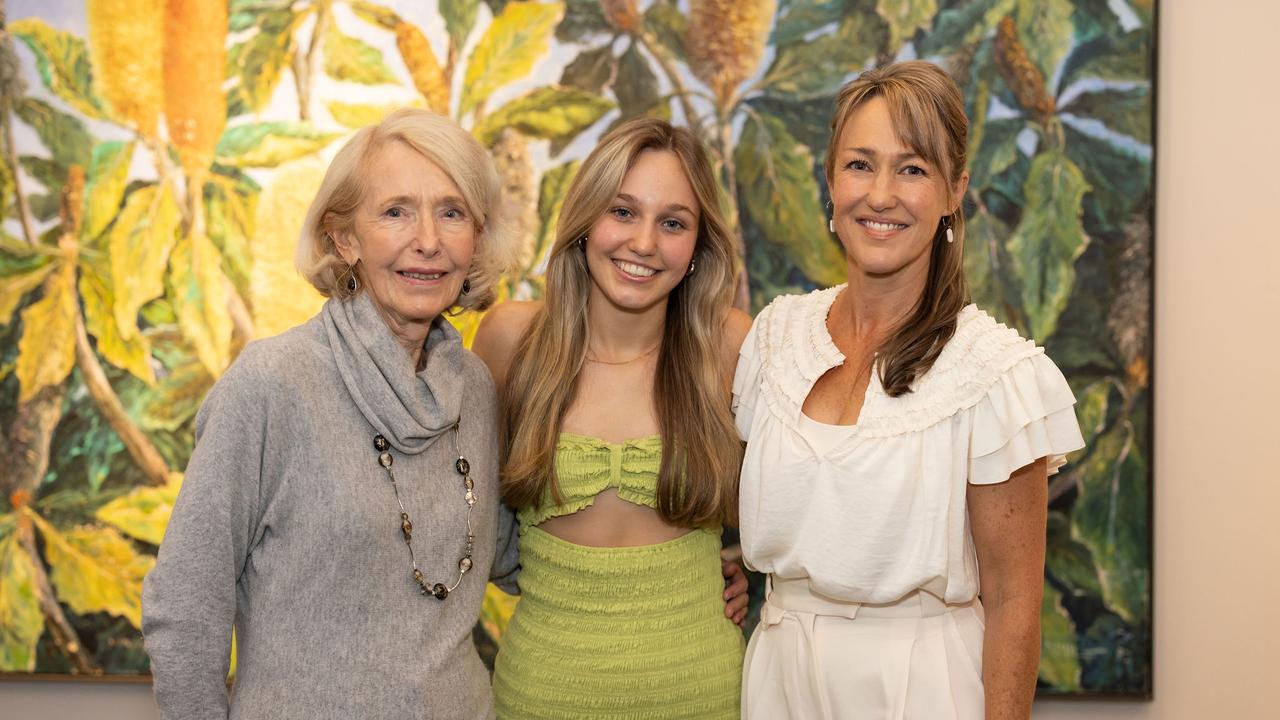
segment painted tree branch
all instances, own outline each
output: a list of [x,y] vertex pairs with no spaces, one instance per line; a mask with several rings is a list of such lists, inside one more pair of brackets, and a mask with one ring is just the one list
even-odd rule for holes
[[666,51],[651,33],[641,30],[633,35],[655,59],[674,89],[686,117],[685,121],[688,126],[698,132],[699,126],[698,116],[688,98],[689,94],[678,74],[671,58],[667,55]]
[[309,122],[312,90],[315,72],[315,63],[320,39],[327,26],[329,10],[328,2],[317,2],[315,8],[316,16],[308,46],[304,53],[300,47],[295,53],[292,64],[299,109],[299,119]]
[[89,341],[82,313],[76,317],[76,359],[85,385],[98,410],[124,444],[131,457],[152,484],[163,485],[168,482],[169,470],[167,464],[151,442],[129,417],[110,384]]
[[32,560],[33,580],[39,605],[46,619],[46,625],[57,644],[71,661],[73,672],[88,675],[102,675],[102,670],[94,658],[88,654],[79,641],[78,635],[67,619],[57,599],[37,546],[32,522],[25,514],[19,513],[18,522],[18,531],[21,544]]

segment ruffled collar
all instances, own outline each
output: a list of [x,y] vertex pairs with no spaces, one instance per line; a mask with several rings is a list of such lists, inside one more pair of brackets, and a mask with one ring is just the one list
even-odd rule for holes
[[[911,392],[897,398],[888,397],[881,386],[878,372],[872,374],[854,433],[861,438],[888,437],[922,430],[978,402],[1000,375],[1021,360],[1044,351],[972,304],[960,310],[956,331],[930,370],[913,383]],[[762,362],[761,390],[763,398],[776,415],[793,427],[798,425],[804,402],[816,381],[830,369],[846,361],[827,331],[827,317],[844,284],[800,296],[780,296],[759,315],[756,351]]]
[[393,447],[405,454],[417,454],[428,448],[438,436],[458,423],[462,404],[463,348],[459,333],[442,316],[434,321],[424,344],[425,367],[416,373],[408,355],[378,311],[367,292],[348,300],[331,299],[324,304],[321,314],[336,366],[348,393],[375,433],[385,436]]

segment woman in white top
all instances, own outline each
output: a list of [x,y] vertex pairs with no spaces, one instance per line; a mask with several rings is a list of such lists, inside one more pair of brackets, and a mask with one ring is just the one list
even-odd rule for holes
[[770,575],[766,605],[744,662],[743,718],[918,718],[931,720],[1029,718],[1038,666],[1048,476],[1063,463],[1063,454],[1083,445],[1073,410],[1074,398],[1062,374],[1040,349],[969,303],[962,267],[964,230],[961,202],[967,187],[967,121],[960,91],[943,70],[916,60],[867,71],[840,91],[825,168],[832,198],[832,227],[847,254],[848,285],[777,300],[759,314],[743,346],[734,384],[736,423],[747,445],[740,490],[741,543],[748,566]]

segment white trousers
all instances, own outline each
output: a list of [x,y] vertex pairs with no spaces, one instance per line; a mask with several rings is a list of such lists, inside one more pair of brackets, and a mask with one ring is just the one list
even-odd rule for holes
[[771,576],[760,623],[751,638],[745,658],[742,706],[743,720],[983,720],[984,700],[981,673],[984,615],[979,601],[949,606],[932,594],[917,590],[894,603],[877,605],[839,601],[812,593],[807,579],[789,580]]

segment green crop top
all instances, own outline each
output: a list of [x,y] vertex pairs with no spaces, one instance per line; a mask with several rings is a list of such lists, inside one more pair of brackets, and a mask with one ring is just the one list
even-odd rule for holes
[[655,435],[614,444],[589,436],[560,432],[556,450],[556,472],[562,502],[557,503],[548,488],[539,507],[526,507],[517,512],[521,530],[554,517],[571,514],[591,506],[599,493],[611,487],[617,489],[619,498],[632,503],[656,508],[656,488],[661,459],[661,436]]

